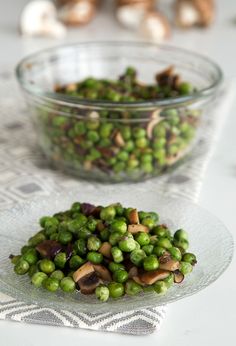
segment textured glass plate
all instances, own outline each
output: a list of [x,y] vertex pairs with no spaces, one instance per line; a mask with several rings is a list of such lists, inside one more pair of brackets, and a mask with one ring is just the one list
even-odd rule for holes
[[[124,188],[118,187],[97,188],[90,185],[87,189],[85,185],[82,190],[57,194],[50,197],[41,197],[30,202],[19,205],[6,212],[0,214],[1,223],[0,230],[0,291],[5,293],[19,300],[32,304],[60,309],[97,313],[106,312],[114,312],[152,307],[170,303],[196,293],[209,285],[217,279],[229,265],[233,252],[233,243],[232,236],[221,222],[211,214],[186,200],[169,200],[161,199],[153,193],[147,192],[133,192],[133,186]],[[105,303],[99,302],[93,295],[86,296],[79,293],[65,294],[63,292],[51,293],[44,290],[34,288],[30,283],[28,276],[17,276],[13,271],[8,257],[10,253],[19,254],[20,247],[26,243],[27,239],[39,229],[37,221],[42,215],[48,215],[68,208],[75,200],[105,205],[114,202],[121,202],[127,207],[131,206],[146,211],[157,211],[161,217],[161,222],[165,222],[173,230],[184,228],[189,232],[190,242],[190,250],[197,255],[198,263],[191,274],[181,284],[175,285],[163,296],[152,293],[147,293],[132,297],[124,297],[118,300],[110,300]]]

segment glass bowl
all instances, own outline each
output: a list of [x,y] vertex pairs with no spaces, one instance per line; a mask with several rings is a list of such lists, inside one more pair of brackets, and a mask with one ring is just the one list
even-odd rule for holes
[[[52,165],[83,178],[106,182],[138,181],[157,176],[176,166],[191,150],[196,140],[202,117],[208,112],[218,88],[222,79],[222,73],[219,67],[212,61],[200,55],[182,49],[161,45],[153,45],[148,43],[114,42],[101,42],[99,43],[81,43],[45,50],[27,57],[18,64],[16,71],[18,80],[24,92],[32,120],[35,126],[39,145],[46,157]],[[193,95],[168,98],[142,102],[117,102],[88,100],[80,99],[72,95],[65,95],[55,92],[55,85],[63,85],[72,84],[90,76],[97,78],[117,78],[129,65],[137,69],[140,80],[147,83],[152,82],[156,73],[173,64],[177,74],[197,88]],[[137,138],[137,133],[142,133],[143,139]]]
[[[41,197],[29,202],[18,205],[8,211],[1,213],[0,238],[0,291],[21,301],[46,307],[71,311],[101,313],[126,311],[159,306],[170,303],[194,294],[210,285],[225,271],[231,261],[233,253],[233,240],[231,234],[217,218],[195,204],[183,199],[169,200],[159,197],[155,194],[150,198],[150,192],[142,192],[142,199],[139,192],[135,191],[131,194],[125,193],[127,188],[121,187],[118,191],[116,186],[108,186],[107,188],[87,186],[85,184],[80,188],[74,191],[66,191],[62,194],[55,194],[49,197]],[[110,299],[105,303],[98,301],[94,295],[83,295],[79,292],[68,294],[59,290],[55,293],[50,293],[43,289],[37,289],[31,284],[28,275],[22,276],[16,275],[13,270],[13,266],[8,258],[10,253],[17,254],[28,238],[38,231],[38,219],[43,215],[51,215],[56,212],[68,209],[73,202],[77,201],[88,202],[98,205],[106,205],[119,201],[125,206],[135,207],[139,210],[159,212],[161,222],[166,223],[174,233],[175,229],[184,228],[189,233],[190,251],[196,254],[198,262],[192,271],[181,284],[174,284],[167,292],[165,296],[150,292],[146,292],[135,296],[125,296],[119,299]]]

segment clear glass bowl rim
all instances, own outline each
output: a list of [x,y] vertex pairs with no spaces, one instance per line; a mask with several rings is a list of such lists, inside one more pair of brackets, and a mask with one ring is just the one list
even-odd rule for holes
[[[154,44],[146,42],[114,41],[102,41],[94,42],[88,42],[69,44],[65,44],[50,48],[44,49],[29,55],[22,59],[17,65],[15,70],[17,79],[20,85],[23,89],[25,91],[33,97],[39,99],[43,102],[54,102],[59,103],[64,106],[75,107],[81,106],[96,107],[101,109],[106,107],[113,108],[125,107],[126,108],[139,108],[171,106],[183,103],[189,103],[194,102],[200,99],[204,99],[214,94],[220,85],[223,79],[223,73],[219,65],[209,58],[203,55],[190,50],[173,46],[162,44]],[[114,102],[103,100],[80,99],[76,97],[61,94],[53,92],[44,92],[30,83],[24,80],[23,73],[25,66],[33,59],[45,54],[52,54],[60,51],[64,49],[79,47],[83,50],[83,47],[99,47],[102,49],[103,46],[115,46],[119,47],[126,46],[130,49],[133,47],[148,47],[157,48],[169,52],[181,52],[190,58],[192,57],[200,60],[204,63],[208,63],[214,70],[214,81],[204,88],[196,92],[191,95],[174,97],[167,99],[158,99],[150,101],[120,102]]]

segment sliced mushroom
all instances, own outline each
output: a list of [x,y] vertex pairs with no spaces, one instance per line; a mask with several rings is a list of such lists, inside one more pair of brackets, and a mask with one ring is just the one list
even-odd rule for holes
[[82,277],[78,282],[79,287],[82,294],[93,294],[97,286],[102,283],[102,281],[95,272],[94,272]]
[[112,280],[112,279],[111,275],[109,271],[105,266],[101,265],[95,265],[93,264],[94,269],[97,275],[104,281],[111,282]]
[[159,122],[163,120],[160,116],[160,109],[155,110],[152,114],[151,119],[148,124],[147,127],[147,135],[150,140],[152,137],[152,133],[154,128]]
[[168,277],[170,273],[169,271],[160,269],[158,269],[154,271],[145,272],[139,275],[139,279],[144,283],[148,285],[152,285],[154,283],[159,280],[162,280]]
[[125,145],[125,142],[123,138],[121,133],[118,131],[117,132],[114,137],[114,140],[117,145],[117,146],[122,147]]
[[179,270],[175,270],[177,271],[174,271],[174,282],[176,283],[180,283],[184,280],[184,276]]
[[165,270],[171,271],[175,271],[175,270],[179,269],[180,265],[180,263],[178,261],[171,259],[168,262],[164,263],[160,263],[159,268]]
[[132,278],[134,281],[142,286],[146,286],[146,284],[140,280],[139,276],[133,276]]
[[130,269],[128,273],[128,277],[131,278],[138,276],[138,268],[134,266],[131,268]]
[[129,214],[128,218],[130,223],[133,224],[139,224],[139,217],[137,209],[132,209]]
[[132,233],[130,234],[135,234],[139,232],[143,232],[148,233],[149,231],[148,227],[144,225],[140,224],[130,224],[132,225],[128,225],[128,232]]
[[111,255],[111,247],[112,247],[110,243],[108,242],[104,242],[99,249],[99,252],[104,256],[108,258],[109,258],[113,257]]
[[160,264],[163,264],[168,262],[172,259],[171,255],[167,252],[165,252],[159,259]]
[[78,269],[74,272],[73,277],[74,281],[77,282],[84,277],[91,274],[95,272],[95,270],[93,266],[90,262],[87,262],[84,264]]

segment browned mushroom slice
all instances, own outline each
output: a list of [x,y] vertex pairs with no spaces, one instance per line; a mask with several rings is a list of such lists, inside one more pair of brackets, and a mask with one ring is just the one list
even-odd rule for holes
[[128,218],[130,223],[133,224],[139,224],[139,217],[137,209],[132,209],[129,214]]
[[117,145],[117,146],[122,147],[125,145],[125,142],[120,132],[119,131],[115,134],[114,139],[114,140]]
[[160,116],[160,109],[155,110],[152,114],[151,117],[151,118],[147,125],[147,136],[150,140],[152,137],[152,135],[154,127],[161,121],[163,120]]
[[139,232],[143,232],[148,233],[149,231],[148,227],[144,225],[140,224],[130,224],[132,225],[128,225],[128,232],[132,233],[130,234],[135,234]]
[[146,284],[140,280],[139,276],[133,276],[132,278],[134,281],[142,286],[146,286]]
[[95,272],[102,280],[110,282],[111,280],[112,282],[112,278],[111,275],[109,271],[105,266],[101,265],[97,265],[93,264],[93,265]]
[[95,272],[93,272],[81,278],[78,282],[79,287],[82,294],[93,294],[97,286],[102,283],[102,281]]
[[180,263],[178,261],[171,259],[168,262],[164,263],[160,263],[159,268],[165,270],[171,271],[175,271],[175,270],[179,269]]
[[78,269],[74,272],[73,277],[74,281],[77,282],[82,278],[95,272],[95,270],[93,266],[90,262],[87,262]]
[[134,266],[132,267],[131,267],[128,273],[128,277],[131,278],[138,276],[138,268]]
[[110,243],[108,242],[104,242],[99,249],[99,252],[104,256],[108,258],[109,258],[113,257],[111,255],[111,247],[112,247]]
[[159,259],[160,264],[163,264],[168,262],[172,259],[170,254],[167,252],[165,252]]
[[174,271],[174,282],[176,283],[180,283],[184,280],[184,276],[179,270],[175,270],[177,271]]
[[168,277],[170,273],[169,271],[160,269],[158,269],[154,271],[145,272],[139,275],[139,279],[144,283],[148,285],[152,285],[154,283],[159,280],[162,280]]

